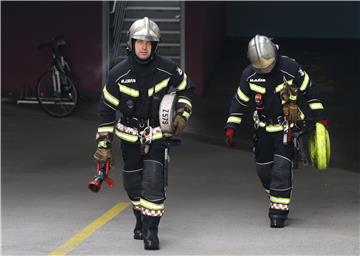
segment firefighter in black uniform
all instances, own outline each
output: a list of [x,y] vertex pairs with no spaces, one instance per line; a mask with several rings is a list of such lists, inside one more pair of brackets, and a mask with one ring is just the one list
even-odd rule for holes
[[[165,147],[163,141],[172,134],[163,133],[159,126],[159,106],[164,95],[172,92],[176,92],[176,114],[173,121],[175,135],[181,134],[191,114],[192,108],[191,98],[193,89],[187,76],[175,63],[160,56],[156,52],[160,37],[160,30],[156,23],[146,17],[133,22],[128,33],[128,46],[129,56],[110,70],[106,84],[103,89],[102,98],[100,104],[100,120],[97,135],[98,147],[93,157],[101,162],[105,162],[111,158],[111,143],[113,134],[120,138],[124,163],[123,171],[123,178],[124,186],[133,206],[133,211],[136,217],[136,223],[134,231],[134,239],[144,239],[144,249],[159,250],[158,226],[164,211],[165,192],[164,187],[164,157]],[[117,109],[121,114],[121,118],[116,121],[116,113]]]
[[298,102],[300,97],[304,97],[310,108],[313,118],[327,127],[327,121],[324,115],[324,108],[315,85],[311,80],[309,76],[295,60],[285,56],[277,55],[278,45],[274,44],[267,36],[257,35],[248,43],[248,57],[251,63],[243,72],[240,79],[240,84],[231,102],[228,119],[225,128],[225,142],[230,146],[233,142],[234,134],[242,119],[245,110],[252,101],[255,105],[253,115],[255,130],[255,148],[256,171],[270,199],[269,213],[270,227],[283,227],[288,214],[292,188],[292,162],[294,154],[294,147],[291,141],[291,131],[304,117],[304,113],[300,110]]

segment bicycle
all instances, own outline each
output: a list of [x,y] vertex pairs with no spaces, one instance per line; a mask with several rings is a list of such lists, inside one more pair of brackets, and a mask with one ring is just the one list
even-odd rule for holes
[[78,94],[77,89],[73,80],[70,67],[64,58],[61,52],[61,48],[67,44],[63,36],[57,36],[47,43],[40,44],[38,48],[40,51],[44,48],[50,48],[52,52],[52,62],[48,70],[41,75],[37,81],[36,88],[36,94],[38,102],[44,111],[54,117],[64,117],[73,113],[78,102]]

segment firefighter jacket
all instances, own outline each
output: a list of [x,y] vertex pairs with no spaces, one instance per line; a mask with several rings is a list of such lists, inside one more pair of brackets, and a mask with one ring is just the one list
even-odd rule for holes
[[[119,138],[128,142],[135,143],[139,141],[139,133],[144,127],[151,126],[154,130],[153,139],[161,139],[166,135],[161,132],[159,125],[159,106],[164,95],[175,90],[177,96],[176,109],[184,108],[182,115],[186,120],[190,117],[192,105],[191,101],[193,88],[190,81],[185,73],[173,62],[155,54],[150,61],[141,64],[131,52],[126,59],[116,65],[111,69],[106,83],[102,91],[102,95],[99,108],[100,120],[98,127],[98,132],[106,132],[115,133]],[[116,113],[117,109],[121,114],[120,122],[116,120]]]
[[[260,120],[260,126],[264,128],[269,132],[275,132],[284,130],[281,124],[283,118],[283,114],[282,107],[284,103],[280,96],[280,92],[284,87],[284,83],[291,85],[297,89],[297,93],[293,96],[292,100],[298,101],[299,97],[303,96],[309,107],[314,119],[324,119],[324,108],[322,102],[320,101],[317,89],[315,85],[311,80],[309,76],[295,60],[285,56],[278,56],[276,64],[271,72],[267,74],[256,73],[250,64],[241,74],[240,84],[231,102],[229,114],[225,128],[231,127],[236,130],[241,122],[245,111],[250,104],[255,102],[256,98],[261,99],[262,103],[261,110],[256,111]],[[303,113],[301,112],[303,118]]]

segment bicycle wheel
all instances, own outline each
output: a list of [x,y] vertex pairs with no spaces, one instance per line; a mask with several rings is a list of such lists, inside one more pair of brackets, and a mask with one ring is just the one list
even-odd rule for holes
[[38,80],[36,88],[37,96],[39,103],[43,110],[52,116],[57,117],[64,117],[70,115],[74,111],[78,101],[78,94],[75,86],[73,82],[66,74],[60,73],[60,85],[57,85],[56,80],[54,76],[52,71],[48,71],[43,74]]

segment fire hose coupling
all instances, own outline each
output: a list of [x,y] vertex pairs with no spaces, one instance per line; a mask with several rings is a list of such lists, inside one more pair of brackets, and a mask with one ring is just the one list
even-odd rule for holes
[[102,183],[105,181],[105,182],[110,188],[113,187],[114,183],[112,179],[109,177],[109,173],[111,166],[111,161],[109,160],[104,164],[103,165],[99,162],[101,161],[96,161],[97,169],[95,177],[88,183],[88,187],[91,191],[96,193],[100,191]]

